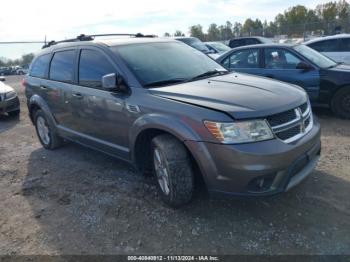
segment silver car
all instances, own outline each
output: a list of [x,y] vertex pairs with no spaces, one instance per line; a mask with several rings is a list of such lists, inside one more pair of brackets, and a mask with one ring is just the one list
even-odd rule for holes
[[304,44],[317,51],[320,52],[335,61],[339,63],[350,64],[350,34],[338,34],[332,36],[322,37],[310,40],[304,43]]
[[11,116],[15,116],[19,115],[20,111],[20,103],[17,94],[12,87],[9,86],[4,83],[5,79],[4,77],[0,77],[0,114],[2,114],[6,113]]

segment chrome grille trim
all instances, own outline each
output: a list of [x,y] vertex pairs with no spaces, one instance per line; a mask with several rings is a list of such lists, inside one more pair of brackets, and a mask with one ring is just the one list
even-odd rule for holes
[[[311,114],[310,117],[310,122],[308,126],[306,128],[305,126],[305,131],[298,134],[288,139],[284,140],[282,140],[286,143],[290,143],[295,141],[303,137],[304,136],[312,129],[313,125],[313,119]],[[305,124],[305,119],[304,122]]]
[[299,124],[300,120],[299,116],[298,118],[297,116],[296,118],[289,122],[276,126],[274,126],[272,127],[273,131],[278,132],[284,131],[290,128],[295,126],[295,125]]
[[308,106],[306,110],[302,115],[304,116],[302,117],[308,116],[306,115],[310,114],[311,110],[311,107],[309,103]]
[[[313,120],[311,106],[309,102],[307,102],[307,106],[305,110],[305,103],[304,104],[294,109],[295,114],[295,118],[285,123],[279,125],[271,126],[273,132],[276,138],[281,140],[286,143],[291,143],[301,138],[307,134],[311,130],[313,126]],[[290,132],[292,136],[287,138],[283,138],[289,135]],[[295,133],[297,131],[295,127],[299,127],[299,132]],[[282,138],[279,137],[279,133]],[[290,131],[288,134],[288,129]],[[302,111],[304,108],[304,112]]]

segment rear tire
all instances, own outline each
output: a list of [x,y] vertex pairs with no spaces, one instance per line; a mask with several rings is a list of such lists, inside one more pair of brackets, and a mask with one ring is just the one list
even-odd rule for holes
[[163,201],[170,206],[174,207],[178,207],[188,203],[192,199],[194,188],[194,179],[190,157],[188,151],[182,143],[174,137],[168,134],[164,134],[155,137],[152,141],[152,154],[153,168],[157,183],[158,190]]
[[343,118],[348,119],[350,118],[350,87],[346,88],[343,88],[337,91],[333,97],[331,103],[331,108],[334,114],[335,114],[339,117]]
[[58,136],[54,128],[49,122],[45,114],[42,110],[38,110],[35,112],[34,121],[35,125],[37,134],[40,142],[45,149],[53,150],[62,146],[63,142],[62,138]]

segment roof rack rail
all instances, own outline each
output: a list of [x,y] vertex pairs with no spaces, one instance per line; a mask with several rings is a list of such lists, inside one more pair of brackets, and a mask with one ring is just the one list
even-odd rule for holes
[[53,45],[55,45],[61,43],[70,42],[87,41],[91,41],[95,39],[95,37],[112,36],[121,36],[140,37],[149,37],[147,38],[158,37],[155,35],[144,35],[140,33],[135,34],[117,33],[113,33],[111,34],[100,34],[88,35],[82,34],[78,36],[75,38],[62,40],[60,41],[56,41],[54,40],[50,41],[43,46],[42,49],[47,48]]

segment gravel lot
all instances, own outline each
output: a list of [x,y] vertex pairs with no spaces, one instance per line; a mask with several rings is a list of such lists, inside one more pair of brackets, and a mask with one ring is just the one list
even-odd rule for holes
[[131,166],[121,161],[74,144],[70,144],[60,149],[53,151],[44,150],[39,143],[29,118],[19,76],[7,77],[7,83],[19,92],[22,104],[20,119],[0,115],[0,254],[195,254],[350,254],[350,121],[335,119],[328,110],[315,109],[315,113],[320,119],[322,126],[322,157],[315,172],[303,183],[290,192],[269,198],[255,199],[211,200],[204,192],[200,193],[192,203],[182,209],[174,210],[163,205],[156,193],[156,189],[151,178],[145,178],[133,170]]

